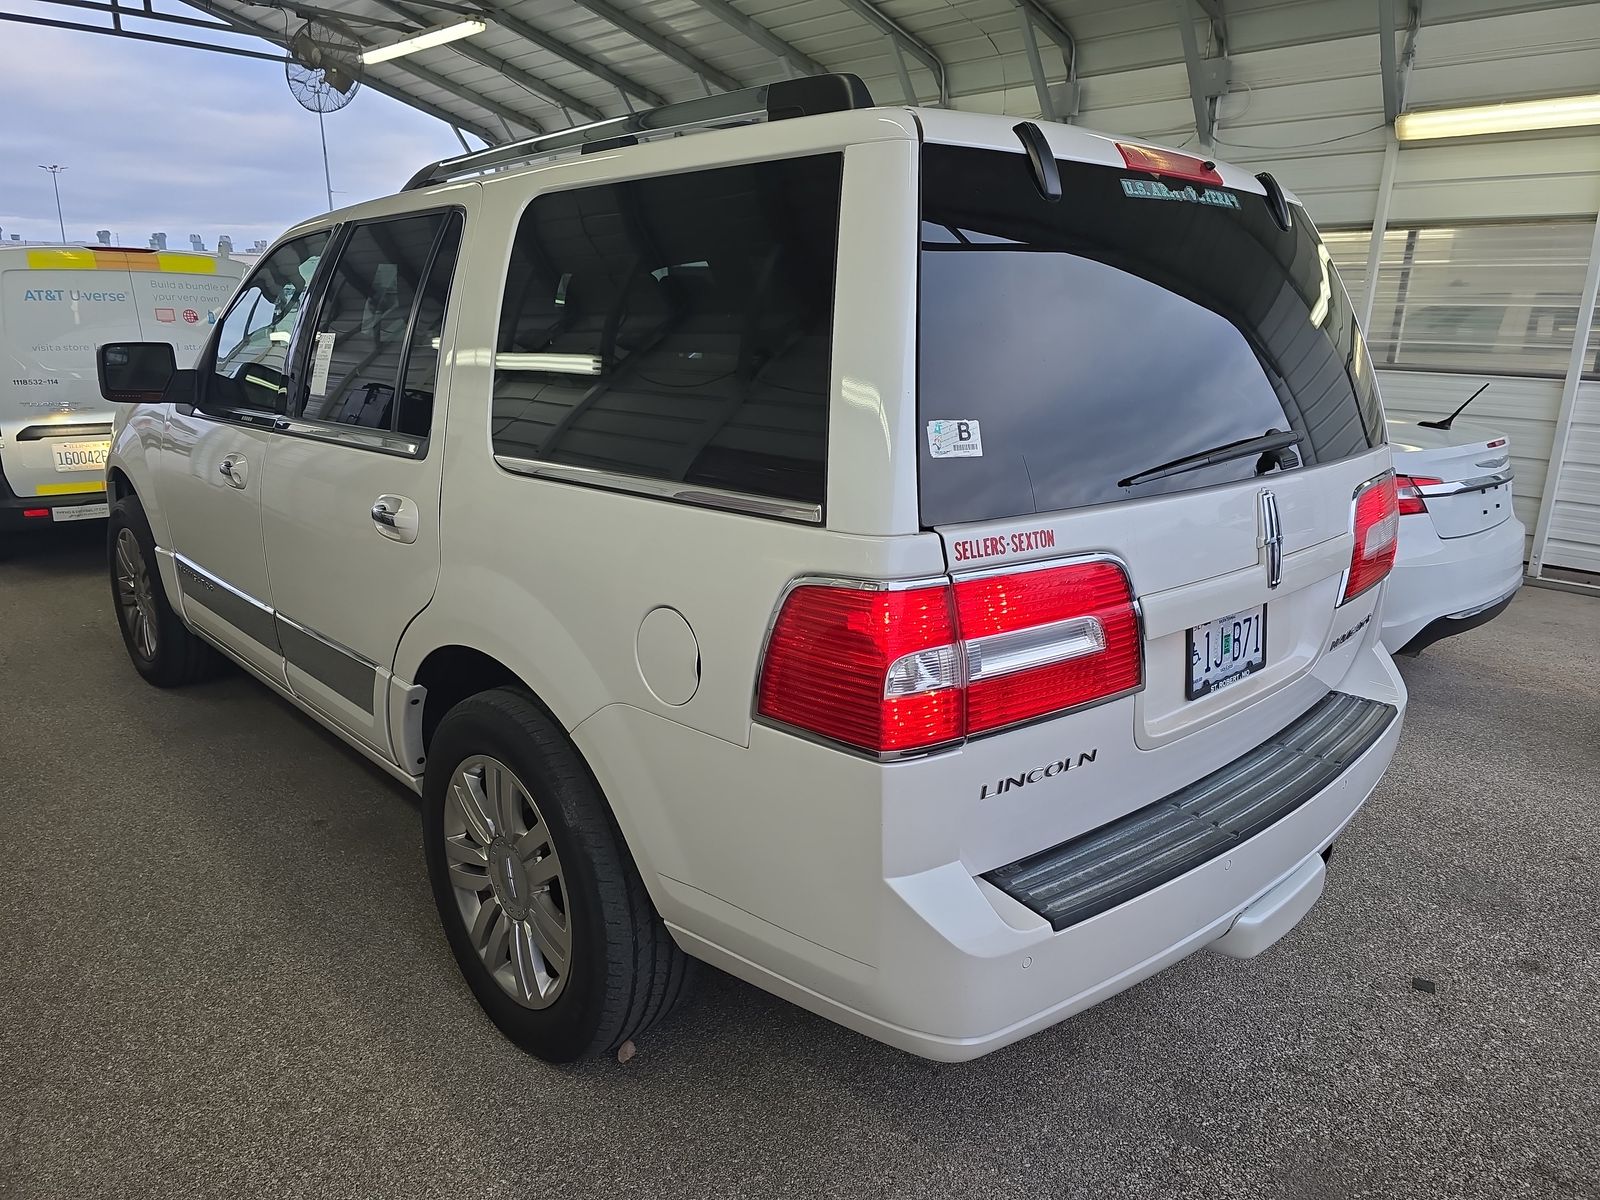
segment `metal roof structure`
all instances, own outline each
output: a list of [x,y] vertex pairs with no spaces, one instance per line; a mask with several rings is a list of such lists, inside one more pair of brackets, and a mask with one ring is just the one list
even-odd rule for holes
[[[1389,125],[1404,104],[1403,90],[1417,28],[1494,24],[1505,17],[1573,6],[1573,0],[304,0],[183,0],[197,16],[175,16],[145,0],[39,0],[81,18],[85,10],[110,16],[115,29],[19,15],[0,17],[126,36],[128,20],[250,34],[280,47],[278,54],[234,48],[228,52],[277,57],[304,20],[331,16],[372,46],[471,16],[488,22],[484,33],[361,69],[365,83],[495,144],[647,108],[806,74],[849,71],[862,77],[880,102],[967,107],[1069,120],[1084,107],[1105,107],[1096,80],[1121,76],[1108,90],[1122,92],[1129,77],[1161,68],[1178,89],[1159,98],[1181,103],[1201,144],[1213,140],[1223,99],[1254,83],[1240,65],[1262,51],[1323,46],[1335,57],[1360,43],[1377,113]],[[1484,102],[1539,90],[1537,77],[1511,88],[1503,74],[1476,77],[1466,89]],[[1178,127],[1170,105],[1149,127],[1117,130],[1153,134]],[[1320,74],[1312,68],[1301,82],[1315,86]]]

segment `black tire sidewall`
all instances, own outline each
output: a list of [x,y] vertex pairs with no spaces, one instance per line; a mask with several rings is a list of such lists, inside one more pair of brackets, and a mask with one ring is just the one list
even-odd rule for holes
[[[601,1027],[607,993],[631,958],[627,947],[613,944],[606,931],[626,924],[608,921],[596,870],[616,869],[616,846],[593,834],[593,815],[603,802],[559,730],[533,703],[506,689],[470,697],[444,716],[429,747],[422,802],[424,845],[433,893],[449,945],[475,997],[500,1031],[524,1050],[550,1062],[571,1062],[604,1047]],[[449,878],[443,834],[444,800],[457,766],[468,757],[481,754],[495,758],[511,769],[535,800],[561,862],[573,945],[570,976],[557,1000],[545,1009],[527,1009],[509,997],[489,973],[471,942]],[[538,739],[529,737],[528,721],[544,726]]]
[[[182,680],[186,640],[191,636],[169,603],[160,571],[153,535],[141,505],[136,497],[128,496],[116,501],[109,514],[107,536],[108,573],[116,622],[132,664],[145,679],[160,686],[169,686]],[[157,647],[154,658],[146,659],[138,650],[123,615],[117,592],[116,548],[119,532],[125,528],[131,531],[138,545],[151,583],[153,604],[156,614]]]

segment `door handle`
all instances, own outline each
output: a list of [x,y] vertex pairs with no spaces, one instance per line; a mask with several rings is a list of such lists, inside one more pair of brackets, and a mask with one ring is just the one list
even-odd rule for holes
[[219,472],[231,486],[242,489],[246,486],[248,470],[247,463],[243,456],[235,453],[231,453],[224,457],[219,466]]
[[371,506],[370,516],[380,534],[392,540],[410,544],[416,541],[419,529],[418,509],[414,502],[404,497],[393,495],[382,495]]

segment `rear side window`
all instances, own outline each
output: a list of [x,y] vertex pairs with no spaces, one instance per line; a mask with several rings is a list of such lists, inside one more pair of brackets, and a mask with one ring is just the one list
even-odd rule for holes
[[[1383,441],[1382,418],[1370,368],[1347,298],[1315,231],[1297,206],[1288,233],[1276,226],[1262,196],[1219,188],[1164,186],[1140,171],[1061,161],[1062,199],[1053,204],[1040,197],[1022,153],[928,145],[923,156],[919,383],[921,516],[930,525],[1005,518],[1201,488],[1358,455]],[[1171,472],[1177,460],[1273,433],[1299,435],[1287,449]]]
[[827,155],[715,169],[547,194],[530,204],[515,237],[498,334],[492,422],[493,447],[499,455],[820,505],[824,490],[832,315],[842,159]]

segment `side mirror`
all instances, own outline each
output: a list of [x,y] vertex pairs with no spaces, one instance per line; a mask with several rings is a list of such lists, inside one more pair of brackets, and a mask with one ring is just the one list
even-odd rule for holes
[[106,400],[116,403],[152,403],[160,401],[176,370],[175,354],[171,344],[159,342],[104,343],[97,350],[97,370],[101,394]]

